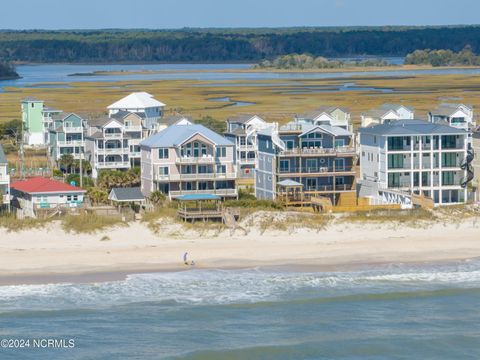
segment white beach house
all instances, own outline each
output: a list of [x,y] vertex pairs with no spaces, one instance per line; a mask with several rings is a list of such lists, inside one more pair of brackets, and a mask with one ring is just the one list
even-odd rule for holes
[[144,119],[145,125],[148,129],[155,129],[159,120],[163,115],[165,104],[157,100],[150,94],[146,92],[134,92],[107,107],[110,117],[119,112],[141,113]]
[[468,134],[465,130],[445,125],[419,120],[397,120],[359,129],[360,139],[360,196],[366,196],[376,201],[387,203],[400,203],[405,206],[411,205],[412,194],[416,194],[431,198],[436,205],[465,203],[467,199],[467,185],[473,178],[473,171],[471,165],[474,156],[469,149]]

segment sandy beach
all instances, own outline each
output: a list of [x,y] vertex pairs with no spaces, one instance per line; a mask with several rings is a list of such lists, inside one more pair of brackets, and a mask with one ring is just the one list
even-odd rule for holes
[[367,265],[414,262],[418,263],[452,261],[480,257],[480,225],[475,218],[453,223],[438,222],[427,226],[413,227],[400,224],[364,223],[335,223],[322,230],[304,229],[294,229],[285,231],[271,230],[262,231],[254,225],[245,232],[237,229],[233,234],[228,230],[217,231],[211,230],[201,232],[175,224],[166,225],[156,234],[146,224],[138,222],[93,234],[78,234],[65,232],[57,222],[53,222],[43,229],[13,232],[0,229],[0,285],[59,282],[102,281],[121,278],[130,273],[191,269],[183,263],[183,255],[187,251],[189,261],[194,260],[196,268],[235,268],[288,266],[314,269],[318,271],[347,269]]

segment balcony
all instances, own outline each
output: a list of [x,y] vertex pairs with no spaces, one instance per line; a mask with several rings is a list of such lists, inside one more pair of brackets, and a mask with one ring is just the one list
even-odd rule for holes
[[119,139],[123,137],[123,134],[121,133],[109,133],[105,132],[104,134],[104,138],[107,139]]
[[280,169],[278,172],[279,176],[297,176],[318,174],[321,175],[334,175],[332,174],[350,175],[355,174],[355,167],[351,166],[344,166],[342,167],[303,167],[284,169]]
[[68,140],[64,141],[57,141],[57,145],[60,147],[80,147],[85,145],[85,142],[81,140]]
[[247,152],[256,151],[256,146],[254,145],[240,145],[237,147],[237,151],[242,152]]
[[96,168],[101,169],[107,169],[126,168],[130,168],[130,162],[128,161],[117,161],[113,162],[99,162],[96,164]]
[[175,198],[182,195],[193,194],[214,194],[220,196],[236,197],[238,193],[236,189],[211,189],[209,190],[190,190],[170,191],[169,194],[170,198]]
[[320,155],[339,156],[353,156],[357,154],[354,147],[345,146],[347,147],[327,148],[297,148],[281,151],[278,156],[316,156]]
[[255,158],[247,158],[245,159],[237,159],[237,163],[241,165],[254,165],[255,163]]
[[67,133],[83,133],[83,127],[65,127],[64,125],[64,132]]
[[197,173],[195,174],[179,174],[161,175],[157,175],[156,180],[163,181],[181,181],[204,180],[235,180],[237,177],[236,173]]
[[177,164],[211,164],[215,163],[215,157],[211,156],[203,156],[201,157],[177,157],[175,161],[176,161]]
[[126,132],[141,132],[142,130],[142,126],[140,125],[136,125],[138,126],[125,126],[124,129]]
[[129,152],[129,150],[126,146],[126,148],[117,147],[119,148],[97,148],[97,153],[100,154],[125,154]]

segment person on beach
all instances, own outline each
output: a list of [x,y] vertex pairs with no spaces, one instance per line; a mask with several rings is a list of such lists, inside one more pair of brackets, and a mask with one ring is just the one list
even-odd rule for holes
[[188,260],[188,252],[185,252],[183,256],[183,260],[185,265],[189,265]]

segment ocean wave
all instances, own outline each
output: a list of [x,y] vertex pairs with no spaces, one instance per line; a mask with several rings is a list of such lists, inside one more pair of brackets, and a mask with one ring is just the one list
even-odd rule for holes
[[0,313],[25,310],[52,310],[111,307],[140,302],[153,302],[158,305],[187,305],[196,306],[226,304],[248,304],[262,302],[289,301],[308,298],[324,298],[362,294],[375,294],[412,291],[426,291],[447,288],[473,288],[480,287],[480,261],[474,261],[440,266],[403,266],[389,267],[353,272],[323,273],[275,271],[258,269],[242,270],[198,270],[128,275],[125,280],[99,283],[79,284],[55,284],[6,286],[0,287]]

